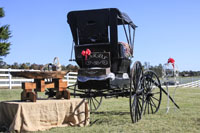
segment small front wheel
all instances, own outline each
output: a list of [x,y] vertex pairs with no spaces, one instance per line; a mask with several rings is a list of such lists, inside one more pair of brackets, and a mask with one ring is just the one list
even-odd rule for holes
[[94,112],[97,111],[100,106],[102,102],[102,98],[104,97],[89,97],[91,98],[87,98],[88,104],[89,102],[90,112]]
[[144,108],[143,112],[144,114],[148,113],[149,114],[153,114],[157,112],[160,106],[162,95],[162,91],[160,87],[161,86],[160,81],[158,77],[155,72],[154,72],[150,70],[149,70],[145,72],[144,71],[144,75],[142,81],[144,85],[144,93],[145,99],[144,104]]

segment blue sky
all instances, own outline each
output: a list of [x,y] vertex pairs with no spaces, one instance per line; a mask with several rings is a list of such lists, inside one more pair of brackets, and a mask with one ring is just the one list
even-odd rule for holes
[[4,7],[6,15],[4,18],[0,19],[0,25],[10,24],[10,29],[12,33],[12,37],[10,41],[12,44],[10,54],[3,58],[9,65],[15,62],[22,63],[26,62],[44,64],[52,62],[55,56],[59,57],[61,64],[66,65],[70,63],[76,64],[68,61],[70,57],[72,40],[71,32],[68,25],[66,16],[69,11],[90,9],[107,8],[119,8],[121,11],[126,12],[138,27],[136,31],[134,54],[133,62],[137,60],[141,61],[142,63],[146,62],[150,62],[151,65],[165,64],[170,56],[175,59],[176,63],[181,71],[186,70],[200,70],[200,16],[200,0],[97,0],[29,0],[0,0],[0,7]]

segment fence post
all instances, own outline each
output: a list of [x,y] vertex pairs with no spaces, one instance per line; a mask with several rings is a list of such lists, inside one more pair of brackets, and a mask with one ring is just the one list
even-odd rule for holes
[[200,87],[200,81],[199,79],[198,87]]
[[11,69],[9,67],[8,71],[9,70],[8,72],[9,76],[9,89],[12,89],[12,75],[10,73]]
[[67,73],[66,77],[68,84],[69,82],[69,73],[71,72]]

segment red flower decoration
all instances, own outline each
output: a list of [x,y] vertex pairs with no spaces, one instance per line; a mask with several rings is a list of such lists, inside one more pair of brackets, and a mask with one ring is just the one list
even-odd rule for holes
[[175,61],[173,58],[169,58],[168,61],[168,63],[171,63],[174,69],[174,65]]
[[85,56],[85,60],[87,60],[87,56],[90,55],[91,55],[91,53],[90,49],[86,49],[86,51],[82,50],[84,51],[81,52],[82,56]]

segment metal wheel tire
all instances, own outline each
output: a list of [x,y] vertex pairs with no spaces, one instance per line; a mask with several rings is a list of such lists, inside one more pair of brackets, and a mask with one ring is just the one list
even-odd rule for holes
[[137,89],[143,75],[143,70],[141,62],[137,61],[136,61],[133,66],[132,70],[131,71],[131,77],[132,79],[131,80],[133,83],[134,88]]
[[154,72],[150,70],[149,70],[145,72],[144,71],[144,75],[142,80],[144,88],[144,98],[145,96],[144,107],[143,114],[149,113],[147,114],[152,114],[156,113],[159,109],[162,97],[162,91],[160,87],[161,86],[160,81],[158,77],[155,72]]
[[131,119],[133,123],[135,123],[141,119],[142,115],[142,113],[144,102],[143,88],[141,82],[142,77],[143,75],[143,71],[141,63],[138,60],[134,65],[131,71],[131,75],[130,88],[130,95],[129,99],[130,109]]

